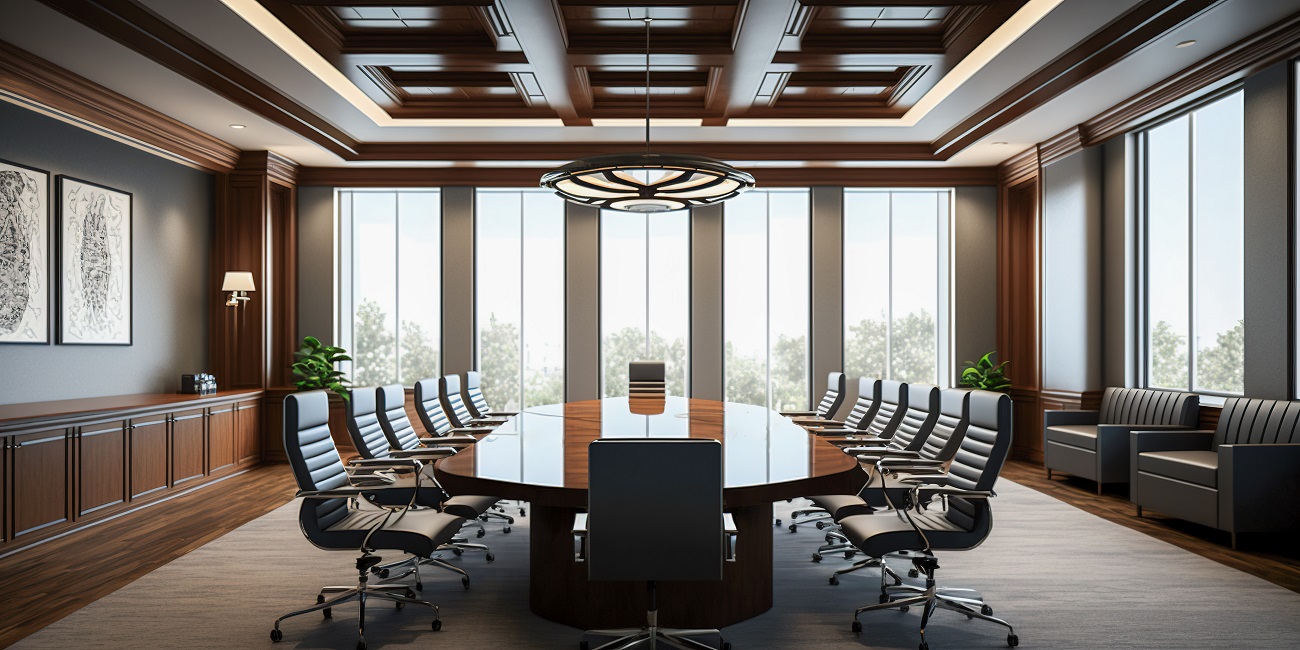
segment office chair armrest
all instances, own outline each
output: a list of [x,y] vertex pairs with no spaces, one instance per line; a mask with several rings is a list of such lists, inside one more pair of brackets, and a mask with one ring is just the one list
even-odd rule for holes
[[811,417],[819,415],[817,411],[807,410],[802,411],[782,411],[777,413],[780,415],[791,418],[800,417]]
[[494,411],[483,414],[490,418],[500,418],[507,419],[518,415],[518,412]]
[[586,542],[588,530],[588,513],[582,512],[574,514],[574,521],[572,529],[572,533],[577,544],[574,561],[577,562],[584,562],[586,555]]
[[363,495],[374,490],[356,487],[341,487],[327,490],[299,490],[294,496],[298,498],[323,500],[358,497]]
[[421,467],[417,464],[413,466],[410,460],[398,458],[378,458],[364,459],[359,458],[348,461],[348,467],[360,470],[373,471],[379,469],[391,469],[404,472],[409,471],[417,471]]
[[724,561],[731,562],[736,562],[736,549],[738,537],[738,529],[731,513],[723,512],[723,521],[724,553]]
[[938,467],[944,465],[945,461],[937,459],[928,459],[916,457],[907,457],[899,456],[897,457],[891,457],[881,458],[877,464],[892,471],[896,467],[908,466],[915,467]]
[[1087,410],[1045,410],[1043,414],[1044,422],[1044,428],[1052,426],[1065,425],[1095,425],[1099,423],[1099,411]]
[[474,429],[482,429],[500,426],[507,421],[504,419],[491,419],[485,418],[472,420],[467,423],[467,426],[461,428]]
[[927,502],[937,496],[950,497],[958,497],[970,499],[987,499],[997,496],[993,490],[968,490],[937,483],[920,483],[911,487],[912,503],[919,504]]
[[831,443],[840,446],[862,445],[865,444],[873,445],[877,443],[886,444],[887,440],[881,439],[870,435],[864,430],[841,427],[835,428],[824,428],[817,430],[818,435],[837,434],[843,434],[845,440],[841,441],[835,441]]
[[458,450],[454,447],[442,446],[435,446],[431,447],[418,447],[410,449],[390,451],[391,455],[396,458],[413,458],[417,460],[431,458],[435,459],[455,454]]

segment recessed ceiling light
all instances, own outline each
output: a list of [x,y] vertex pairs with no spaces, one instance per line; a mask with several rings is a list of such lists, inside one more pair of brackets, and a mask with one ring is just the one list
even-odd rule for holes
[[1176,46],[1176,48],[1185,48],[1196,44],[1198,42],[1195,40],[1184,40],[1186,41],[1179,42]]
[[990,144],[997,145],[1006,145],[1009,143],[1005,141],[994,141]]
[[242,129],[246,128],[246,126],[242,124],[230,124],[229,127],[233,129]]

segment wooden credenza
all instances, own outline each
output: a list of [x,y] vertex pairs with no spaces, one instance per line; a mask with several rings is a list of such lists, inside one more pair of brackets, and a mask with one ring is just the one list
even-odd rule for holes
[[226,390],[213,395],[150,394],[6,405],[0,405],[0,555],[65,532],[152,502],[262,462],[261,417],[262,390]]

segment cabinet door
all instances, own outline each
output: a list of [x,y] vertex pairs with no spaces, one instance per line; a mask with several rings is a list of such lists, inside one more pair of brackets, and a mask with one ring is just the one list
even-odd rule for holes
[[129,495],[132,500],[168,486],[167,474],[168,456],[168,420],[166,416],[156,415],[132,420],[128,428],[130,467],[130,491]]
[[12,437],[0,437],[0,548],[12,539],[12,534],[10,526],[10,514],[11,510],[8,491],[7,470],[10,461],[11,449],[14,443]]
[[172,486],[178,485],[205,475],[206,412],[202,409],[173,413],[172,436]]
[[211,409],[208,422],[209,473],[234,464],[235,460],[235,454],[233,435],[234,425],[234,405],[227,405]]
[[126,486],[126,446],[125,421],[117,420],[98,424],[83,426],[78,437],[78,515],[86,515],[102,508],[120,503],[125,500]]
[[15,539],[43,528],[70,520],[69,479],[71,468],[71,448],[65,428],[43,432],[14,436],[10,452],[12,460],[11,493],[13,530]]
[[235,440],[237,453],[236,458],[241,464],[247,462],[258,462],[261,458],[260,431],[260,408],[257,401],[239,402],[236,414],[236,431]]

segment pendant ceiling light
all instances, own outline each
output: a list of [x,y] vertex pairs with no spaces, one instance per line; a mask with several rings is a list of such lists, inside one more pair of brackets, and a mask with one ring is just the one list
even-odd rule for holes
[[718,203],[734,197],[755,185],[754,176],[719,160],[696,155],[650,153],[650,18],[648,11],[644,19],[646,30],[646,85],[645,152],[598,155],[578,160],[542,175],[541,184],[571,202],[616,210],[641,213],[670,211]]

